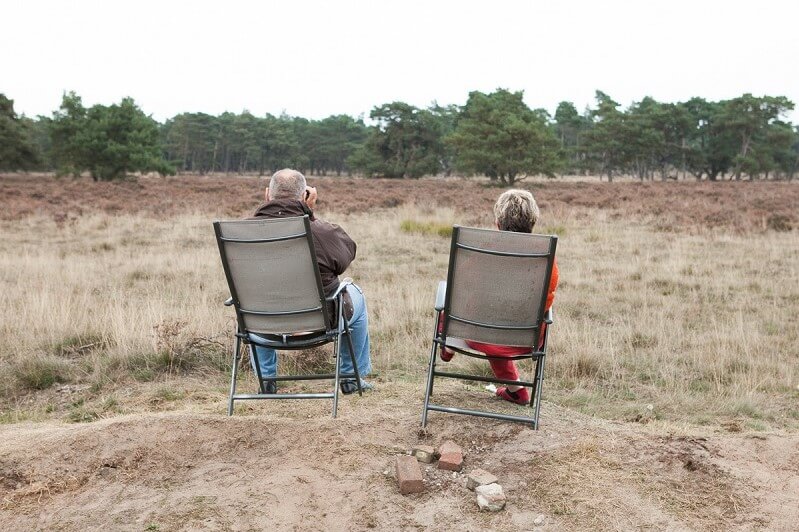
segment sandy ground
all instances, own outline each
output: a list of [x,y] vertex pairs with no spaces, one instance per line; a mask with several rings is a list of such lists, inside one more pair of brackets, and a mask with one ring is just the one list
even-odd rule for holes
[[[261,402],[238,406],[235,417],[226,417],[221,399],[194,410],[121,416],[84,424],[43,423],[0,426],[0,521],[10,530],[80,530],[104,528],[114,530],[359,530],[363,529],[506,530],[646,529],[669,530],[795,530],[799,521],[799,435],[787,433],[728,433],[720,430],[618,423],[588,417],[545,402],[540,431],[491,420],[432,413],[427,431],[420,431],[420,392],[416,384],[382,383],[378,390],[362,398],[344,397],[338,419],[329,418],[329,401]],[[480,513],[473,493],[465,488],[465,475],[426,468],[426,493],[400,496],[393,475],[394,457],[421,442],[435,445],[450,438],[467,450],[463,472],[479,467],[495,473],[509,498],[506,508],[497,514]],[[464,399],[470,405],[497,406],[486,393],[447,383],[436,393],[440,402]]]

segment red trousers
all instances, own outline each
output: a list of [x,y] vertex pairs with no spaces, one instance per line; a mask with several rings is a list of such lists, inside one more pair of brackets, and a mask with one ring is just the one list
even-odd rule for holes
[[[467,345],[472,349],[476,350],[491,356],[509,357],[524,354],[530,353],[530,348],[488,344],[466,340]],[[513,360],[506,360],[488,359],[495,376],[500,379],[511,380],[519,380],[519,373]],[[546,328],[546,324],[542,324],[541,331],[541,342],[539,345],[539,350],[543,345],[543,338]]]
[[[465,340],[470,349],[476,350],[491,356],[508,357],[530,353],[530,348],[481,343],[475,341]],[[513,360],[505,360],[489,359],[490,365],[495,376],[500,379],[507,380],[519,380],[519,373]],[[544,334],[546,329],[546,324],[544,323],[541,328],[541,342],[538,349],[542,348]],[[443,328],[443,313],[439,322],[439,333]]]

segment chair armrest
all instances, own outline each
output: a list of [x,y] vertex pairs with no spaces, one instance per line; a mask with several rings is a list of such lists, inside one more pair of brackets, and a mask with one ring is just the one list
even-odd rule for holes
[[545,324],[552,324],[554,321],[554,317],[552,307],[545,312],[543,320]]
[[337,289],[330,296],[326,297],[326,301],[332,301],[338,298],[338,297],[345,288],[353,283],[352,279],[348,277],[341,281]]
[[440,281],[437,289],[435,303],[435,310],[439,311],[443,310],[445,304],[445,300],[447,285],[447,281]]
[[233,298],[231,297],[224,301],[224,305],[227,306],[232,306],[233,304]]

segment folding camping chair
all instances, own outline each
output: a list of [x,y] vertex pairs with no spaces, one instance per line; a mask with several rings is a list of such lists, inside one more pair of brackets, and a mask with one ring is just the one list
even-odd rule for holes
[[[213,222],[216,237],[231,296],[224,305],[234,307],[237,320],[234,344],[228,414],[233,415],[234,401],[262,399],[333,399],[332,417],[337,415],[339,384],[342,378],[354,378],[360,395],[362,390],[349,327],[343,315],[343,292],[351,281],[346,279],[330,297],[324,295],[308,215],[301,217]],[[323,374],[268,376],[262,375],[255,345],[280,350],[303,350],[333,342],[336,372]],[[333,380],[334,390],[328,393],[265,393],[267,381]],[[249,345],[260,394],[236,394],[237,375],[243,343]],[[340,356],[342,337],[348,342],[354,372],[345,374],[340,371]],[[335,319],[331,318],[330,303],[335,303]]]
[[[544,311],[558,237],[455,226],[453,230],[447,281],[440,281],[435,302],[436,317],[421,425],[426,427],[428,411],[463,414],[531,424],[537,430],[547,341],[552,322],[552,313]],[[531,387],[530,406],[533,415],[515,415],[430,404],[435,377],[441,377]],[[449,350],[477,359],[517,360],[530,359],[536,362],[533,381],[515,381],[437,370],[437,356],[445,346]],[[529,347],[530,353],[506,357],[491,356],[464,348],[466,339],[492,344]]]

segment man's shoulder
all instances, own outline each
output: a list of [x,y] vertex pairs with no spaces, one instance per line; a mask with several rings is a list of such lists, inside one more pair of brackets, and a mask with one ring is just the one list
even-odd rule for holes
[[340,241],[346,244],[350,244],[354,245],[354,241],[342,227],[334,223],[329,222],[317,217],[316,217],[311,220],[311,231],[317,239],[331,241]]
[[346,234],[343,228],[335,223],[329,222],[317,216],[312,216],[310,220],[312,230],[316,231],[329,232],[338,232]]

